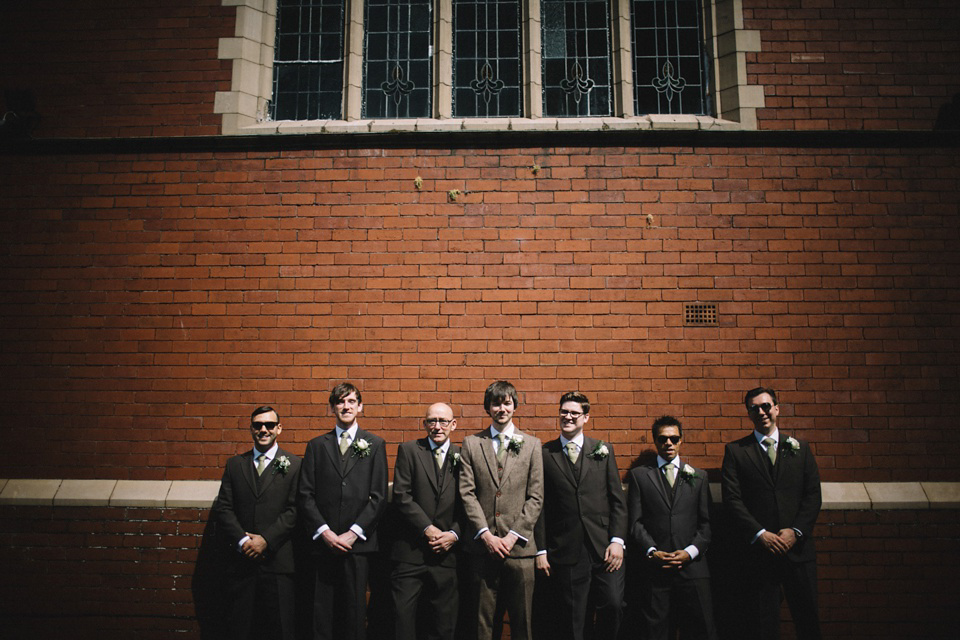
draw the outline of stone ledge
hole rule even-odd
[[[161,481],[46,479],[0,479],[0,505],[21,506],[100,506],[123,507],[204,508],[211,507],[219,491],[220,481]],[[821,484],[824,510],[960,509],[960,482],[838,483],[825,482]],[[722,500],[720,483],[710,483],[710,489],[714,502],[718,503]]]

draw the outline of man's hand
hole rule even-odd
[[[440,554],[448,552],[454,545],[457,541],[457,536],[453,533],[449,531],[445,532],[440,531],[438,535],[430,539],[429,544],[434,553]]]
[[[652,557],[653,561],[659,564],[661,569],[671,571],[678,571],[691,561],[691,556],[684,550],[678,550],[673,552],[655,551]]]
[[[780,529],[779,536],[782,541],[783,541],[787,548],[787,550],[791,549],[796,543],[798,539],[797,535],[795,530],[791,528]]]
[[[623,562],[624,552],[623,546],[617,542],[611,542],[606,549],[604,560],[606,572],[614,572],[621,568]]]
[[[786,553],[792,545],[788,545],[786,541],[778,535],[765,530],[760,536],[757,541],[762,545],[764,549],[773,554],[778,556]]]
[[[350,551],[352,546],[352,540],[349,545],[345,544],[342,538],[348,534],[352,534],[355,540],[356,535],[349,531],[341,536],[336,535],[332,530],[328,529],[321,534],[321,538],[326,545],[333,551],[338,554],[346,553]]]
[[[243,544],[242,551],[243,555],[248,558],[258,560],[262,558],[267,546],[266,540],[261,536],[255,533],[245,532],[245,535],[251,538]]]
[[[535,569],[542,572],[545,576],[550,577],[550,569],[551,567],[547,558],[547,554],[544,553],[539,555],[535,556]]]
[[[489,553],[494,556],[504,559],[509,556],[512,544],[509,547],[505,544],[504,539],[494,535],[488,530],[482,534],[481,539],[484,543]]]

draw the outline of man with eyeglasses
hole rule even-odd
[[[293,640],[295,632],[294,601],[294,553],[290,539],[297,520],[296,500],[301,459],[278,446],[276,441],[282,430],[277,412],[270,406],[262,406],[252,412],[250,427],[254,448],[232,457],[227,462],[212,514],[220,535],[231,548],[228,585],[230,638]]]
[[[664,640],[674,637],[674,627],[679,628],[681,639],[713,639],[717,638],[714,624],[709,570],[705,556],[711,540],[710,499],[707,473],[680,459],[683,431],[682,422],[671,416],[662,416],[653,422],[652,433],[657,452],[656,463],[639,466],[628,473],[630,543],[644,559],[639,574],[642,578],[638,590],[641,628],[639,637],[645,640]]]
[[[451,407],[441,402],[428,407],[423,423],[426,437],[406,442],[399,446],[394,474],[393,503],[399,515],[400,524],[391,554],[394,564],[391,575],[396,617],[396,640],[417,640],[418,636],[417,612],[422,597],[430,606],[419,626],[427,631],[426,637],[433,639],[453,640],[457,623],[458,591],[455,545],[459,541],[462,512],[458,491],[460,447],[451,442],[450,436],[457,426]]]
[[[546,585],[558,606],[545,618],[556,626],[549,635],[574,640],[589,638],[617,638],[622,617],[625,574],[623,563],[626,532],[626,503],[612,444],[586,436],[583,431],[589,419],[590,403],[586,396],[578,392],[567,392],[559,399],[559,437],[543,444],[544,503],[537,529],[537,547],[536,568],[547,578]]]
[[[779,637],[781,590],[786,597],[799,639],[820,639],[816,581],[816,564],[813,530],[821,505],[821,491],[817,464],[808,444],[778,430],[779,409],[776,391],[761,386],[747,392],[744,400],[748,415],[754,426],[754,432],[726,446],[722,467],[723,500],[743,543],[744,609],[739,637],[766,639]]]

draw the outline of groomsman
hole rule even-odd
[[[250,427],[254,448],[229,459],[225,468],[218,497],[212,510],[220,534],[235,551],[231,554],[229,583],[230,615],[228,625],[231,638],[264,640],[275,639],[292,640],[294,636],[294,553],[290,539],[296,523],[296,498],[301,459],[280,447],[276,441],[282,430],[277,412],[271,407],[263,406],[253,410]]]
[[[711,539],[710,516],[710,498],[707,473],[682,461],[679,454],[683,439],[683,430],[680,421],[671,416],[664,416],[653,422],[652,431],[658,454],[655,463],[634,468],[628,475],[630,536],[632,548],[645,557],[640,588],[640,618],[642,625],[640,636],[643,640],[666,640],[674,637],[674,628],[679,627],[681,639],[716,639],[708,568],[705,555]]]
[[[551,617],[560,636],[572,640],[587,638],[617,639],[623,610],[624,574],[623,564],[627,517],[626,504],[612,445],[584,435],[583,430],[589,419],[590,403],[586,396],[577,392],[569,392],[561,396],[559,410],[560,435],[543,445],[544,504],[537,530],[537,543],[540,553],[536,558],[536,567],[551,579],[551,592],[559,595],[559,601]]]
[[[390,556],[395,563],[392,572],[393,595],[396,613],[396,640],[417,640],[417,610],[422,596],[429,604],[429,614],[420,623],[430,640],[453,640],[457,622],[458,592],[455,546],[459,540],[461,507],[458,491],[460,448],[449,440],[457,425],[452,410],[447,404],[438,403],[429,407],[423,421],[426,437],[401,444],[398,450],[393,487],[393,502],[400,517],[400,530]]]
[[[543,502],[543,472],[541,444],[538,439],[517,429],[512,420],[519,403],[516,389],[507,381],[498,381],[488,386],[484,398],[484,407],[492,421],[491,426],[477,434],[466,437],[462,447],[460,491],[467,522],[466,531],[468,542],[465,546],[469,555],[472,592],[470,629],[475,628],[478,640],[491,640],[498,633],[504,610],[508,613],[512,639],[527,640],[532,636],[531,622],[536,548],[534,530]]]
[[[377,550],[376,528],[384,507],[387,490],[387,468],[384,440],[358,427],[357,419],[363,408],[361,392],[354,385],[344,382],[330,392],[329,403],[336,419],[335,429],[309,441],[303,460],[299,494],[300,515],[313,539],[312,553],[315,561],[313,628],[315,640],[363,640],[366,636],[366,595],[369,573],[369,556]]]
[[[733,520],[742,542],[743,568],[745,579],[744,627],[740,636],[766,640],[779,638],[781,589],[790,608],[798,638],[804,640],[821,638],[817,601],[816,556],[813,538],[813,530],[821,505],[821,490],[818,468],[809,444],[782,433],[778,428],[779,409],[776,391],[760,386],[747,392],[744,401],[747,413],[754,426],[752,433],[726,446],[722,467],[723,501]]]

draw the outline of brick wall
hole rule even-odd
[[[518,424],[546,438],[554,435],[558,395],[578,387],[595,401],[593,433],[617,445],[622,467],[646,448],[650,421],[665,412],[681,416],[689,430],[686,452],[707,467],[719,467],[723,444],[745,431],[742,391],[763,382],[783,391],[783,427],[814,444],[826,481],[957,480],[959,430],[942,428],[958,411],[958,165],[954,149],[884,149],[559,147],[530,149],[370,150],[6,156],[0,178],[0,290],[2,402],[29,406],[29,434],[44,450],[43,473],[29,457],[7,461],[8,477],[217,479],[227,456],[250,444],[245,425],[251,407],[268,402],[279,407],[286,426],[282,439],[297,453],[312,436],[331,427],[325,400],[334,382],[352,379],[364,390],[364,425],[386,437],[389,450],[416,434],[424,406],[437,400],[452,403],[461,422],[455,440],[486,425],[481,392],[492,379],[511,378],[522,392]],[[717,303],[719,327],[683,327],[684,302]]]
[[[0,548],[0,559],[8,579],[0,581],[0,614],[4,619],[4,638],[167,638],[174,634],[185,638],[216,637],[216,622],[221,606],[221,567],[206,509],[4,507],[0,508],[0,529],[5,541]],[[950,577],[960,570],[960,556],[954,543],[960,533],[957,510],[907,510],[903,511],[823,511],[818,522],[821,613],[825,636],[854,638],[953,637],[955,593]],[[722,531],[714,548],[714,582],[718,592],[717,613],[724,637],[733,637],[733,604],[728,599],[734,579],[733,558],[724,555]],[[791,625],[784,624],[785,637],[793,637]]]

